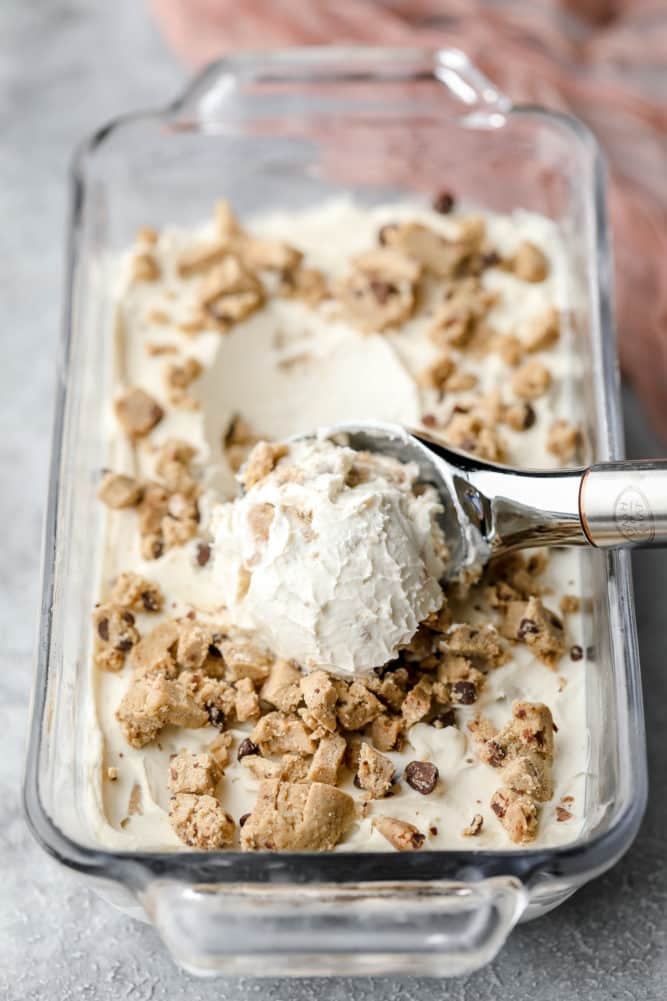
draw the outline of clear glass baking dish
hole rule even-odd
[[[129,243],[140,224],[195,224],[207,216],[216,197],[229,197],[240,213],[301,206],[343,191],[371,203],[450,188],[458,198],[497,210],[531,209],[555,220],[569,243],[574,263],[571,325],[580,367],[571,395],[584,426],[591,460],[622,457],[603,166],[593,137],[579,122],[532,107],[515,107],[473,68],[461,52],[334,48],[226,58],[205,70],[178,101],[162,110],[123,117],[94,134],[79,150],[73,165],[66,310],[61,354],[45,539],[42,608],[25,790],[26,813],[36,838],[58,861],[86,875],[120,906],[153,920],[177,962],[195,973],[304,974],[418,972],[423,975],[460,975],[492,959],[517,921],[543,914],[614,863],[632,842],[647,799],[644,736],[631,581],[627,553],[581,553],[595,612],[587,660],[590,761],[585,826],[577,840],[557,849],[361,854],[113,853],[96,845],[83,808],[82,728],[91,703],[88,639],[89,610],[95,590],[101,517],[95,491],[104,441],[113,302],[99,278],[106,258]]]

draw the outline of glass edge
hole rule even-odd
[[[556,848],[497,852],[428,852],[410,856],[410,875],[405,874],[405,859],[394,853],[351,853],[282,855],[233,853],[117,853],[91,848],[68,837],[50,818],[40,799],[38,773],[45,702],[54,579],[53,562],[59,501],[58,476],[61,462],[73,299],[84,198],[86,157],[100,147],[114,131],[141,120],[159,120],[180,112],[205,85],[224,71],[233,72],[258,64],[288,65],[290,61],[313,65],[325,55],[330,64],[350,58],[365,66],[390,57],[434,59],[443,49],[381,49],[337,46],[325,49],[309,48],[226,57],[207,65],[179,95],[168,104],[117,116],[85,138],[77,147],[71,160],[65,293],[58,358],[50,469],[42,549],[42,598],[29,722],[29,735],[23,786],[23,805],[28,824],[38,843],[58,861],[78,871],[121,882],[134,889],[168,871],[175,879],[232,883],[259,882],[256,871],[244,877],[237,869],[264,868],[266,881],[275,881],[278,870],[295,885],[326,876],[323,869],[339,870],[349,858],[356,877],[348,882],[392,880],[399,881],[475,880],[497,875],[514,875],[528,885],[541,875],[562,876],[586,873],[593,863],[600,871],[612,864],[630,845],[638,829],[646,805],[647,789],[643,712],[639,679],[636,627],[629,554],[624,552],[608,554],[609,576],[617,600],[611,603],[624,639],[624,652],[635,700],[635,746],[644,764],[635,796],[603,834]],[[531,105],[515,105],[506,112],[511,116],[533,116],[560,123],[591,148],[593,159],[594,226],[599,265],[602,258],[604,276],[598,267],[598,322],[603,335],[595,339],[604,412],[598,414],[606,460],[623,456],[620,387],[612,313],[610,252],[606,218],[605,171],[600,149],[591,131],[575,117]],[[388,873],[387,868],[404,872]]]

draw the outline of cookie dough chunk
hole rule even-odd
[[[128,609],[113,603],[106,603],[95,608],[93,615],[93,623],[99,648],[96,657],[97,664],[104,669],[114,671],[120,670],[124,664],[126,655],[140,641],[140,636],[135,624],[134,616]]]
[[[459,348],[465,347],[481,327],[482,322],[497,299],[497,294],[484,288],[477,277],[468,277],[463,280],[449,283],[445,291],[444,300],[437,308],[429,332],[430,339],[436,344],[442,347],[453,346]]]
[[[416,285],[421,272],[421,266],[400,251],[387,247],[382,247],[353,258],[351,272],[335,284],[334,292],[350,322],[365,333],[379,332],[398,326],[411,317],[416,305]]]
[[[512,378],[512,388],[515,395],[522,399],[529,400],[536,399],[544,395],[550,387],[552,379],[549,369],[537,359],[533,358],[525,362],[517,369]]]
[[[222,640],[217,646],[225,663],[225,676],[228,681],[235,681],[248,676],[255,682],[264,681],[269,675],[273,662],[273,658],[267,650],[245,636],[238,635]]]
[[[162,674],[168,677],[175,677],[177,672],[175,656],[176,647],[179,637],[179,626],[174,620],[168,620],[159,624],[150,632],[143,636],[132,652],[131,660],[135,668],[135,677],[150,674]]]
[[[446,237],[424,224],[416,222],[406,222],[386,228],[385,233],[386,244],[399,250],[417,262],[426,270],[438,278],[451,278],[461,270],[474,251],[480,248],[485,234],[485,226],[483,220],[472,217],[463,221],[456,238],[452,239]]]
[[[264,301],[264,291],[257,277],[236,256],[229,254],[206,275],[199,288],[199,300],[203,311],[206,316],[220,325],[223,331],[229,326],[246,318],[262,306]]]
[[[565,633],[561,619],[545,605],[539,597],[533,596],[526,602],[511,602],[506,606],[505,621],[503,628],[505,635],[518,641],[523,641],[542,662],[554,671],[559,661],[566,651]]]
[[[303,677],[297,667],[290,661],[279,659],[274,664],[268,677],[262,686],[260,694],[263,701],[286,713],[293,712],[301,701],[302,697],[300,685]]]
[[[547,451],[556,456],[562,463],[566,463],[573,459],[581,442],[581,431],[566,419],[559,419],[552,424],[549,430],[547,440]]]
[[[316,749],[316,745],[304,723],[299,719],[291,717],[279,712],[271,712],[261,718],[256,725],[251,736],[252,741],[260,748],[262,754],[270,756],[291,753],[307,756],[313,754]]]
[[[111,602],[139,612],[158,612],[162,610],[164,599],[159,586],[151,580],[133,572],[124,572],[119,575],[112,589],[110,596]]]
[[[389,716],[384,714],[377,717],[371,724],[368,732],[372,743],[377,749],[384,752],[389,751],[399,750],[403,739],[403,720],[398,716]]]
[[[330,785],[336,785],[339,771],[347,749],[347,743],[344,737],[336,733],[329,733],[320,740],[308,772],[308,779],[312,782],[319,782]]]
[[[545,311],[535,316],[527,323],[522,342],[523,348],[530,353],[549,349],[558,341],[560,334],[560,317],[558,311],[555,307],[551,307]]]
[[[207,714],[186,691],[182,685],[161,675],[147,675],[132,682],[120,703],[116,715],[127,740],[133,747],[140,748],[151,742],[165,725],[170,724],[190,728],[200,728],[209,722]]]
[[[416,826],[398,819],[386,816],[378,816],[373,819],[372,826],[398,851],[409,851],[421,849],[425,841],[425,837]]]
[[[511,269],[518,278],[528,282],[535,283],[544,281],[549,274],[549,265],[546,257],[542,250],[530,241],[523,241],[519,246],[511,261]]]
[[[496,668],[506,661],[506,654],[496,629],[491,623],[481,627],[462,624],[451,627],[440,642],[440,648],[443,652],[447,652],[468,658],[476,665],[487,668]]]
[[[164,415],[164,410],[152,396],[139,387],[131,387],[122,394],[115,402],[115,412],[120,425],[130,438],[135,439],[145,437],[162,419]]]
[[[172,793],[190,793],[200,795],[208,794],[213,795],[219,776],[217,764],[213,756],[208,753],[195,754],[188,751],[181,751],[171,759],[169,767],[169,787]]]
[[[287,445],[260,441],[250,453],[247,461],[241,472],[240,478],[246,490],[266,477],[273,470],[280,459],[288,453]]]
[[[384,798],[390,793],[395,774],[395,768],[391,761],[365,742],[361,744],[358,767],[356,778],[356,784],[362,789],[369,793],[370,797],[374,799]]]
[[[104,476],[98,488],[97,495],[98,499],[108,507],[112,509],[120,509],[136,506],[141,499],[143,491],[141,483],[133,477],[108,471]]]
[[[300,678],[300,687],[309,715],[315,722],[326,730],[333,733],[337,727],[336,706],[338,695],[336,688],[331,678],[326,672],[319,670]]]
[[[338,843],[354,818],[354,804],[351,797],[333,786],[317,782],[310,784],[282,782],[278,780],[269,780],[261,783],[256,803],[241,832],[241,845],[244,850],[297,851],[331,851]]]
[[[513,842],[518,843],[532,841],[537,833],[539,814],[538,805],[550,799],[553,794],[552,765],[553,761],[553,720],[549,708],[541,703],[516,702],[513,706],[511,720],[497,734],[487,719],[478,719],[469,724],[481,760],[495,768],[501,769],[502,786],[494,793],[490,805]]]
[[[373,693],[368,690],[361,682],[355,681],[348,685],[342,681],[339,685],[339,698],[337,712],[338,721],[343,729],[352,731],[361,729],[378,716],[382,710],[382,705]]]
[[[171,798],[169,809],[169,819],[172,827],[180,840],[190,847],[208,850],[212,850],[228,846],[233,842],[235,829],[234,821],[223,809],[217,799],[210,795],[198,795],[187,793],[178,793]]]

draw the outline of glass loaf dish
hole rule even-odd
[[[195,972],[294,973],[375,972],[464,973],[491,959],[517,920],[542,914],[615,861],[631,842],[641,818],[646,794],[642,712],[627,555],[582,554],[587,593],[593,594],[594,657],[586,662],[590,770],[584,828],[576,840],[560,847],[504,851],[435,851],[411,853],[300,854],[107,851],[97,842],[84,811],[83,731],[92,696],[89,663],[89,611],[97,586],[103,514],[95,497],[108,408],[99,375],[110,370],[108,355],[114,304],[100,278],[106,256],[124,249],[144,222],[192,226],[208,216],[211,205],[223,192],[243,217],[304,207],[345,193],[369,205],[428,195],[444,183],[468,204],[506,213],[520,207],[552,218],[569,247],[577,283],[570,319],[581,364],[574,388],[591,460],[618,459],[621,451],[602,170],[594,141],[579,123],[535,109],[513,107],[456,52],[328,49],[224,60],[203,72],[180,101],[161,112],[124,118],[99,132],[83,146],[75,162],[67,308],[46,532],[43,609],[26,787],[26,811],[37,838],[64,863],[90,875],[116,903],[153,919],[177,961]]]

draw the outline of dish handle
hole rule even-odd
[[[405,974],[432,976],[457,976],[473,972],[494,958],[526,907],[527,895],[520,881],[512,877],[495,877],[475,882],[368,884],[350,888],[329,885],[313,890],[303,886],[204,884],[193,886],[174,881],[156,881],[141,895],[143,904],[177,964],[195,975],[308,975],[319,976]]]

